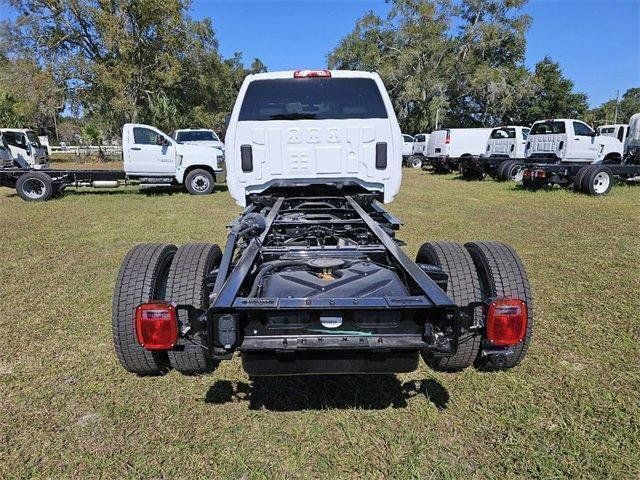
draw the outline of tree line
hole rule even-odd
[[[230,111],[245,75],[267,70],[258,58],[247,67],[240,51],[229,58],[222,57],[211,19],[195,20],[189,15],[190,0],[2,0],[15,15],[0,25],[0,125],[5,126],[25,126],[47,132],[60,140],[80,135],[92,138],[117,136],[124,122],[150,123],[168,131],[179,127],[204,126],[222,130],[226,113]],[[575,92],[573,82],[564,76],[558,63],[545,57],[531,71],[524,65],[526,34],[532,19],[520,12],[526,0],[391,0],[390,14],[383,18],[371,12],[364,15],[328,55],[328,67],[378,71],[387,85],[404,132],[430,131],[437,126],[489,126],[501,124],[529,124],[536,119],[552,117],[578,117],[594,123],[612,122],[616,109],[620,121],[626,121],[631,114],[640,111],[640,87],[624,92],[621,102],[611,101],[589,111],[586,94]]]

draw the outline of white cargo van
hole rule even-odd
[[[519,126],[504,126],[493,129],[489,137],[484,155],[489,157],[512,158],[524,158],[525,154],[525,149],[530,128]]]
[[[427,160],[424,164],[432,166],[435,171],[445,172],[458,169],[459,157],[479,156],[485,152],[488,139],[493,129],[489,128],[453,128],[439,130],[432,132],[429,138],[427,145],[426,154]]]
[[[617,138],[623,145],[625,142],[629,127],[628,125],[624,124],[613,124],[611,125],[604,125],[597,127],[596,131],[598,135],[603,136],[608,136]]]
[[[12,155],[20,164],[25,164],[34,169],[39,169],[48,168],[49,159],[46,148],[42,146],[37,135],[34,131],[27,129],[2,128],[0,131],[9,147]]]
[[[194,145],[208,146],[224,150],[224,144],[217,135],[216,132],[210,129],[178,129],[172,133],[171,137],[181,144]]]
[[[306,189],[315,186],[337,186],[345,190],[377,192],[383,202],[390,202],[400,190],[403,140],[390,99],[378,74],[352,71],[307,70],[262,73],[248,76],[243,83],[231,114],[226,135],[227,183],[231,195],[239,205],[246,206],[248,196],[263,192],[271,187],[290,186]]]
[[[582,121],[573,119],[549,119],[535,122],[532,126],[526,148],[526,157],[531,159],[542,158],[553,158],[565,162],[594,163],[618,163],[622,160],[623,145],[617,138],[606,136],[599,136],[592,128]]]

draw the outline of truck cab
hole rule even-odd
[[[188,191],[193,194],[207,194],[213,192],[214,184],[224,182],[226,176],[224,157],[222,150],[208,146],[185,144],[180,143],[155,127],[141,124],[124,124],[122,136],[124,169],[127,177],[143,179],[145,183],[164,184],[184,184]]]
[[[403,141],[402,148],[402,155],[403,159],[407,159],[408,157],[412,155],[415,138],[412,136],[408,134],[402,134]]]
[[[25,129],[4,128],[0,130],[4,139],[8,146],[10,151],[16,162],[28,168],[37,169],[41,169],[48,168],[49,160],[46,148],[42,146],[37,135],[33,130]]]
[[[626,138],[628,132],[629,126],[625,124],[612,124],[610,125],[604,125],[597,127],[596,131],[599,136],[607,136],[617,138],[624,145]]]
[[[179,143],[189,145],[196,145],[213,147],[224,151],[224,144],[215,131],[210,129],[199,128],[197,129],[180,129],[173,131],[171,137]]]
[[[525,154],[525,148],[530,130],[530,128],[521,126],[504,126],[493,129],[487,142],[485,156],[489,157],[510,158],[523,158]]]
[[[414,155],[420,155],[424,156],[430,135],[425,133],[421,133],[423,134],[418,134],[414,137],[414,141],[412,153]]]
[[[316,185],[328,185],[376,192],[383,202],[391,202],[399,190],[401,178],[403,139],[390,99],[377,73],[320,70],[316,71],[291,71],[262,73],[248,76],[243,83],[231,114],[226,136],[227,182],[230,194],[239,205],[246,206],[248,197],[274,187],[286,186],[304,188]]]
[[[531,129],[526,147],[526,157],[532,159],[553,157],[562,162],[591,163],[615,163],[620,162],[622,158],[623,144],[616,138],[605,136],[599,136],[592,128],[582,121],[573,119],[550,119],[535,122]]]

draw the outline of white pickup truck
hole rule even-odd
[[[531,129],[526,147],[526,157],[532,160],[543,158],[554,158],[563,162],[590,163],[618,163],[622,160],[623,144],[616,138],[608,136],[599,136],[592,128],[582,121],[573,119],[549,119],[535,122]]]
[[[49,159],[46,147],[42,146],[38,137],[34,131],[27,129],[1,128],[0,131],[9,148],[10,152],[17,163],[25,168],[42,169],[48,168]]]
[[[224,144],[220,139],[214,130],[201,128],[196,129],[180,129],[173,131],[171,137],[181,144],[207,146],[217,148],[224,151]]]
[[[629,128],[629,125],[623,124],[611,124],[609,125],[604,125],[597,127],[596,131],[599,135],[604,136],[608,136],[616,138],[623,144],[625,143]]]
[[[16,189],[19,196],[27,201],[44,201],[60,194],[68,187],[114,188],[133,183],[148,187],[183,185],[190,194],[197,195],[205,195],[213,192],[215,184],[226,182],[226,171],[223,151],[210,146],[183,144],[170,137],[153,126],[138,124],[125,124],[122,133],[122,143],[124,170],[79,170],[16,168],[0,168],[0,185]]]
[[[451,129],[444,129],[435,131],[430,134],[425,155],[426,160],[423,164],[423,168],[428,167],[432,167],[435,172],[449,172],[453,170],[458,170],[459,166],[460,158],[479,156],[485,152],[487,141],[493,129],[489,128],[453,128]]]

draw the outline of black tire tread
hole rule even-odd
[[[207,308],[209,304],[206,283],[206,276],[220,261],[222,254],[220,248],[216,245],[204,243],[191,243],[183,246],[178,249],[170,270],[167,282],[166,297],[167,301],[184,305],[192,305],[199,308]],[[209,350],[188,340],[180,339],[177,345],[177,349],[168,352],[168,358],[173,368],[186,375],[197,375],[209,373],[215,370],[218,362],[213,359]],[[203,333],[198,336],[198,343],[206,345]]]
[[[442,268],[448,275],[447,295],[459,306],[465,306],[471,302],[481,301],[481,291],[479,279],[473,260],[462,244],[451,242],[430,242],[422,245],[417,255],[416,263],[428,263]],[[454,356],[439,358],[425,358],[425,362],[435,370],[439,371],[452,372],[460,371],[472,365],[478,354],[482,337],[477,332],[471,331],[460,335],[458,350]]]
[[[44,173],[36,171],[29,171],[31,172],[25,173],[18,177],[15,188],[17,193],[21,199],[30,202],[41,202],[49,200],[54,195],[54,187],[52,179]],[[36,178],[40,180],[44,183],[46,190],[42,197],[37,199],[33,199],[26,196],[23,192],[22,185],[31,178]]]
[[[174,245],[163,243],[137,245],[126,254],[117,277],[112,306],[112,335],[117,358],[123,367],[130,372],[142,375],[160,375],[166,373],[169,369],[167,355],[163,352],[153,352],[143,349],[137,341],[134,317],[136,307],[150,300],[162,300],[157,296],[162,296],[163,277],[169,269],[168,264],[172,260],[176,250]]]
[[[531,289],[525,269],[518,255],[511,246],[500,242],[468,242],[465,246],[472,258],[480,275],[485,297],[496,297],[517,298],[523,300],[527,304],[528,317],[527,328],[524,341],[514,348],[514,354],[505,358],[501,363],[493,363],[490,357],[477,357],[476,366],[481,370],[504,370],[517,366],[525,356],[529,347],[533,332],[533,299]]]
[[[188,173],[185,178],[184,183],[186,190],[192,195],[204,195],[211,194],[215,188],[215,176],[209,171],[204,169],[196,168]],[[205,191],[201,192],[191,189],[191,181],[194,176],[199,174],[204,175],[210,177],[210,183],[209,188]]]

